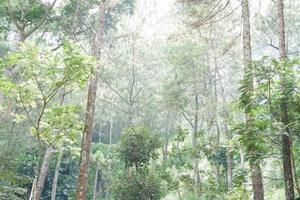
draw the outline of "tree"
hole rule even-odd
[[[34,45],[27,43],[20,46],[19,50],[7,56],[3,63],[4,69],[13,65],[15,69],[15,75],[24,77],[16,82],[13,77],[7,76],[3,79],[1,85],[6,87],[5,90],[11,91],[6,95],[11,95],[16,101],[18,106],[22,111],[19,117],[22,121],[25,117],[30,121],[31,125],[30,131],[36,138],[40,147],[40,152],[34,182],[31,191],[31,198],[36,200],[41,198],[42,193],[46,176],[49,168],[49,164],[54,146],[64,137],[69,134],[71,138],[76,134],[80,126],[73,125],[78,121],[77,106],[68,105],[64,106],[55,104],[56,97],[60,90],[71,85],[77,85],[84,84],[92,70],[91,63],[87,57],[82,56],[76,47],[74,48],[71,43],[65,42],[63,53],[56,53],[41,50]]]
[[[162,195],[160,180],[155,175],[151,174],[147,175],[143,175],[137,174],[130,180],[124,179],[117,183],[117,186],[114,192],[114,199],[119,200],[147,200],[145,199],[154,200],[159,200],[162,198],[163,194]]]
[[[110,0],[71,0],[67,1],[47,0],[0,0],[0,199],[14,200],[29,199],[97,199],[144,200],[172,199],[176,200],[217,199],[237,200],[246,199],[286,199],[284,191],[288,189],[289,199],[291,191],[290,184],[292,178],[295,189],[300,193],[299,178],[300,144],[300,99],[299,52],[300,0],[290,0],[288,6],[279,5],[277,1],[187,0]],[[285,22],[281,29],[288,41],[279,35],[278,27],[280,22]],[[285,44],[285,49],[277,45],[279,37]],[[287,55],[274,58],[280,49]],[[73,40],[77,45],[66,42],[67,38]],[[288,182],[283,178],[288,175]]]
[[[128,200],[135,199],[146,199],[157,200],[161,198],[162,194],[161,188],[160,181],[157,176],[153,176],[153,172],[149,172],[148,167],[151,160],[156,160],[158,155],[156,151],[160,146],[160,142],[155,135],[151,135],[147,129],[143,127],[132,127],[123,131],[119,144],[119,148],[118,150],[121,158],[124,162],[126,168],[135,167],[135,173],[129,178],[125,176],[119,182],[115,188],[113,193],[115,199],[124,199]]]
[[[157,154],[155,150],[159,147],[159,142],[155,137],[154,135],[150,135],[150,134],[146,128],[140,127],[131,127],[133,128],[129,128],[123,132],[120,142],[120,155],[122,159],[125,163],[125,168],[131,167],[135,167],[137,171],[142,168],[148,165],[151,159],[153,159],[157,158]]]
[[[289,130],[289,126],[290,122],[289,119],[288,106],[287,99],[289,98],[289,94],[287,86],[287,78],[284,72],[280,76],[282,87],[282,96],[280,105],[281,121],[283,123],[284,127],[282,135],[282,155],[283,169],[285,186],[286,198],[288,200],[294,200],[294,187],[293,178],[291,152],[291,139],[289,135],[290,131]],[[284,68],[284,63],[287,58],[286,51],[285,23],[284,14],[284,5],[283,0],[278,0],[277,3],[278,8],[279,26],[279,48],[280,58],[283,63]]]
[[[81,200],[85,200],[87,191],[88,169],[90,157],[91,142],[92,138],[94,123],[95,104],[97,91],[98,79],[98,71],[90,78],[88,91],[86,111],[86,115],[85,124],[83,135],[81,152],[79,169],[80,167],[79,173],[76,194],[76,199]],[[93,55],[98,60],[100,59],[101,45],[103,41],[102,38],[104,32],[105,18],[105,0],[100,0],[98,7],[99,15],[96,33],[94,37],[93,48]]]
[[[49,17],[51,12],[57,1],[58,0],[53,0],[49,5],[40,1],[35,0],[17,1],[4,0],[2,5],[0,5],[1,14],[0,17],[2,17],[13,23],[17,29],[19,36],[19,42],[23,42],[41,27]]]
[[[63,158],[64,152],[64,141],[62,141],[61,144],[62,145],[58,147],[59,150],[57,162],[55,169],[55,173],[53,179],[51,193],[51,200],[55,200],[56,198],[57,190],[57,186],[61,164]],[[60,96],[60,105],[63,105],[65,96],[66,94],[64,90],[60,93],[62,93]]]
[[[253,95],[253,76],[252,59],[251,44],[250,21],[250,17],[248,0],[242,0],[242,7],[243,29],[243,41],[244,61],[244,65],[245,75],[244,80],[246,95],[245,94],[247,103],[245,111],[246,117],[246,134],[249,135],[249,139],[250,139],[254,129],[253,103],[252,101]],[[264,189],[263,185],[262,174],[260,166],[259,161],[256,160],[255,156],[256,152],[255,146],[248,149],[250,156],[250,163],[251,173],[253,192],[253,198],[256,200],[264,200]]]

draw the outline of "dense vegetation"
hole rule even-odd
[[[0,0],[0,199],[7,200],[56,200],[76,199],[81,200],[243,200],[299,200],[300,192],[300,44],[300,2],[296,0],[267,0],[263,1],[235,0],[24,0]]]

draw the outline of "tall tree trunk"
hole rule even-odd
[[[63,146],[63,142],[62,145],[60,148],[59,152],[56,166],[55,171],[55,172],[52,184],[51,199],[51,200],[55,200],[56,199],[57,187],[58,180],[60,168],[61,168],[61,164],[63,156],[64,149]]]
[[[98,81],[98,72],[96,72],[95,75],[90,78],[87,101],[86,114],[85,124],[82,142],[79,171],[79,175],[77,184],[76,197],[77,200],[85,200],[87,191],[88,173],[88,169],[90,157],[91,144],[92,140],[92,136],[94,124],[94,120],[95,104],[96,96]],[[94,40],[93,49],[93,54],[99,61],[100,55],[101,41],[104,30],[105,20],[105,1],[101,0],[98,7],[99,13],[97,28]]]
[[[220,130],[218,114],[218,97],[217,82],[218,66],[217,62],[217,58],[214,55],[214,65],[215,65],[213,77],[213,81],[214,99],[215,104],[214,109],[214,117],[216,132],[216,146],[219,147],[220,143],[221,132]],[[221,186],[220,169],[220,168],[219,164],[216,164],[216,177],[219,188]]]
[[[294,200],[294,188],[292,168],[291,150],[291,146],[289,134],[289,122],[288,105],[287,101],[288,97],[287,90],[287,78],[284,72],[280,75],[282,87],[282,97],[280,106],[281,120],[284,125],[284,130],[282,134],[282,153],[283,169],[285,186],[286,200]],[[284,14],[284,7],[283,0],[277,0],[278,6],[277,4],[278,9],[279,27],[279,46],[280,58],[283,62],[287,58],[286,51],[285,23]]]
[[[250,21],[249,5],[248,0],[242,0],[242,7],[243,29],[243,47],[244,59],[245,77],[245,81],[248,93],[249,102],[250,102],[245,112],[246,116],[246,129],[248,135],[253,134],[253,117],[252,108],[253,106],[251,101],[253,94],[253,76],[252,59],[251,44]],[[250,163],[252,181],[253,195],[254,200],[264,200],[264,189],[263,185],[262,174],[259,162],[250,159],[249,165]],[[251,149],[249,153],[251,154],[253,153],[255,154],[256,149]]]

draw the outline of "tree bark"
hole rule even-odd
[[[87,191],[88,173],[88,169],[90,157],[91,144],[94,125],[95,102],[98,82],[98,71],[90,78],[90,82],[89,84],[87,101],[86,114],[85,124],[82,142],[80,161],[79,171],[79,175],[77,183],[76,198],[78,200],[85,200],[86,198]],[[99,15],[96,33],[94,40],[93,49],[93,54],[99,61],[100,57],[101,39],[103,35],[105,22],[105,1],[101,0],[98,7]]]
[[[34,191],[36,184],[37,178],[38,176],[36,172],[35,176],[31,189],[29,197],[29,200],[32,200],[33,199]]]
[[[252,104],[251,100],[253,95],[253,75],[252,60],[251,43],[250,20],[249,5],[248,0],[242,0],[242,7],[243,29],[243,45],[244,61],[245,77],[247,90],[249,93],[249,103],[248,107],[245,111],[246,117],[246,128],[247,134],[253,134],[253,121]],[[252,181],[253,195],[254,200],[264,200],[264,189],[263,185],[262,174],[259,162],[251,159],[249,163],[250,164]],[[251,154],[253,153],[255,154],[256,149],[251,149],[249,153]]]
[[[282,134],[282,156],[283,166],[284,180],[285,186],[286,200],[294,200],[294,188],[292,168],[291,150],[291,146],[289,134],[289,120],[288,105],[287,101],[288,97],[286,85],[287,85],[287,82],[285,73],[280,74],[282,93],[282,97],[280,105],[280,109],[281,121],[284,126],[284,130]],[[277,0],[278,15],[279,21],[279,48],[280,58],[283,62],[287,58],[286,51],[286,45],[285,26],[284,11],[284,7],[283,0]]]
[[[37,176],[35,184],[33,184],[32,193],[32,200],[40,200],[41,198],[42,193],[45,181],[48,171],[49,167],[49,163],[51,158],[52,150],[53,152],[52,146],[48,146],[50,147],[47,147],[44,153],[44,154],[41,166],[39,169],[38,176]]]
[[[56,166],[55,171],[55,172],[52,184],[51,199],[51,200],[55,200],[56,199],[57,187],[58,180],[60,168],[61,168],[61,164],[63,156],[64,149],[63,147],[63,143],[61,148],[60,146],[60,148],[59,152]]]
[[[258,163],[250,163],[251,173],[252,180],[253,194],[253,200],[263,200],[264,198],[264,194],[262,178],[262,174],[260,166]]]

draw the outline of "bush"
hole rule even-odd
[[[113,193],[114,197],[115,200],[157,200],[161,199],[162,196],[160,180],[155,176],[150,174],[151,175],[147,175],[137,174],[131,179],[125,178],[117,184],[116,188],[115,188]]]
[[[143,167],[147,165],[151,159],[153,159],[157,158],[157,154],[155,150],[160,147],[160,142],[154,135],[150,135],[148,130],[146,128],[140,127],[133,127],[128,129],[127,129],[122,133],[120,142],[119,147],[119,149],[121,157],[125,162],[126,167],[130,167],[135,166],[138,170],[138,168]]]

